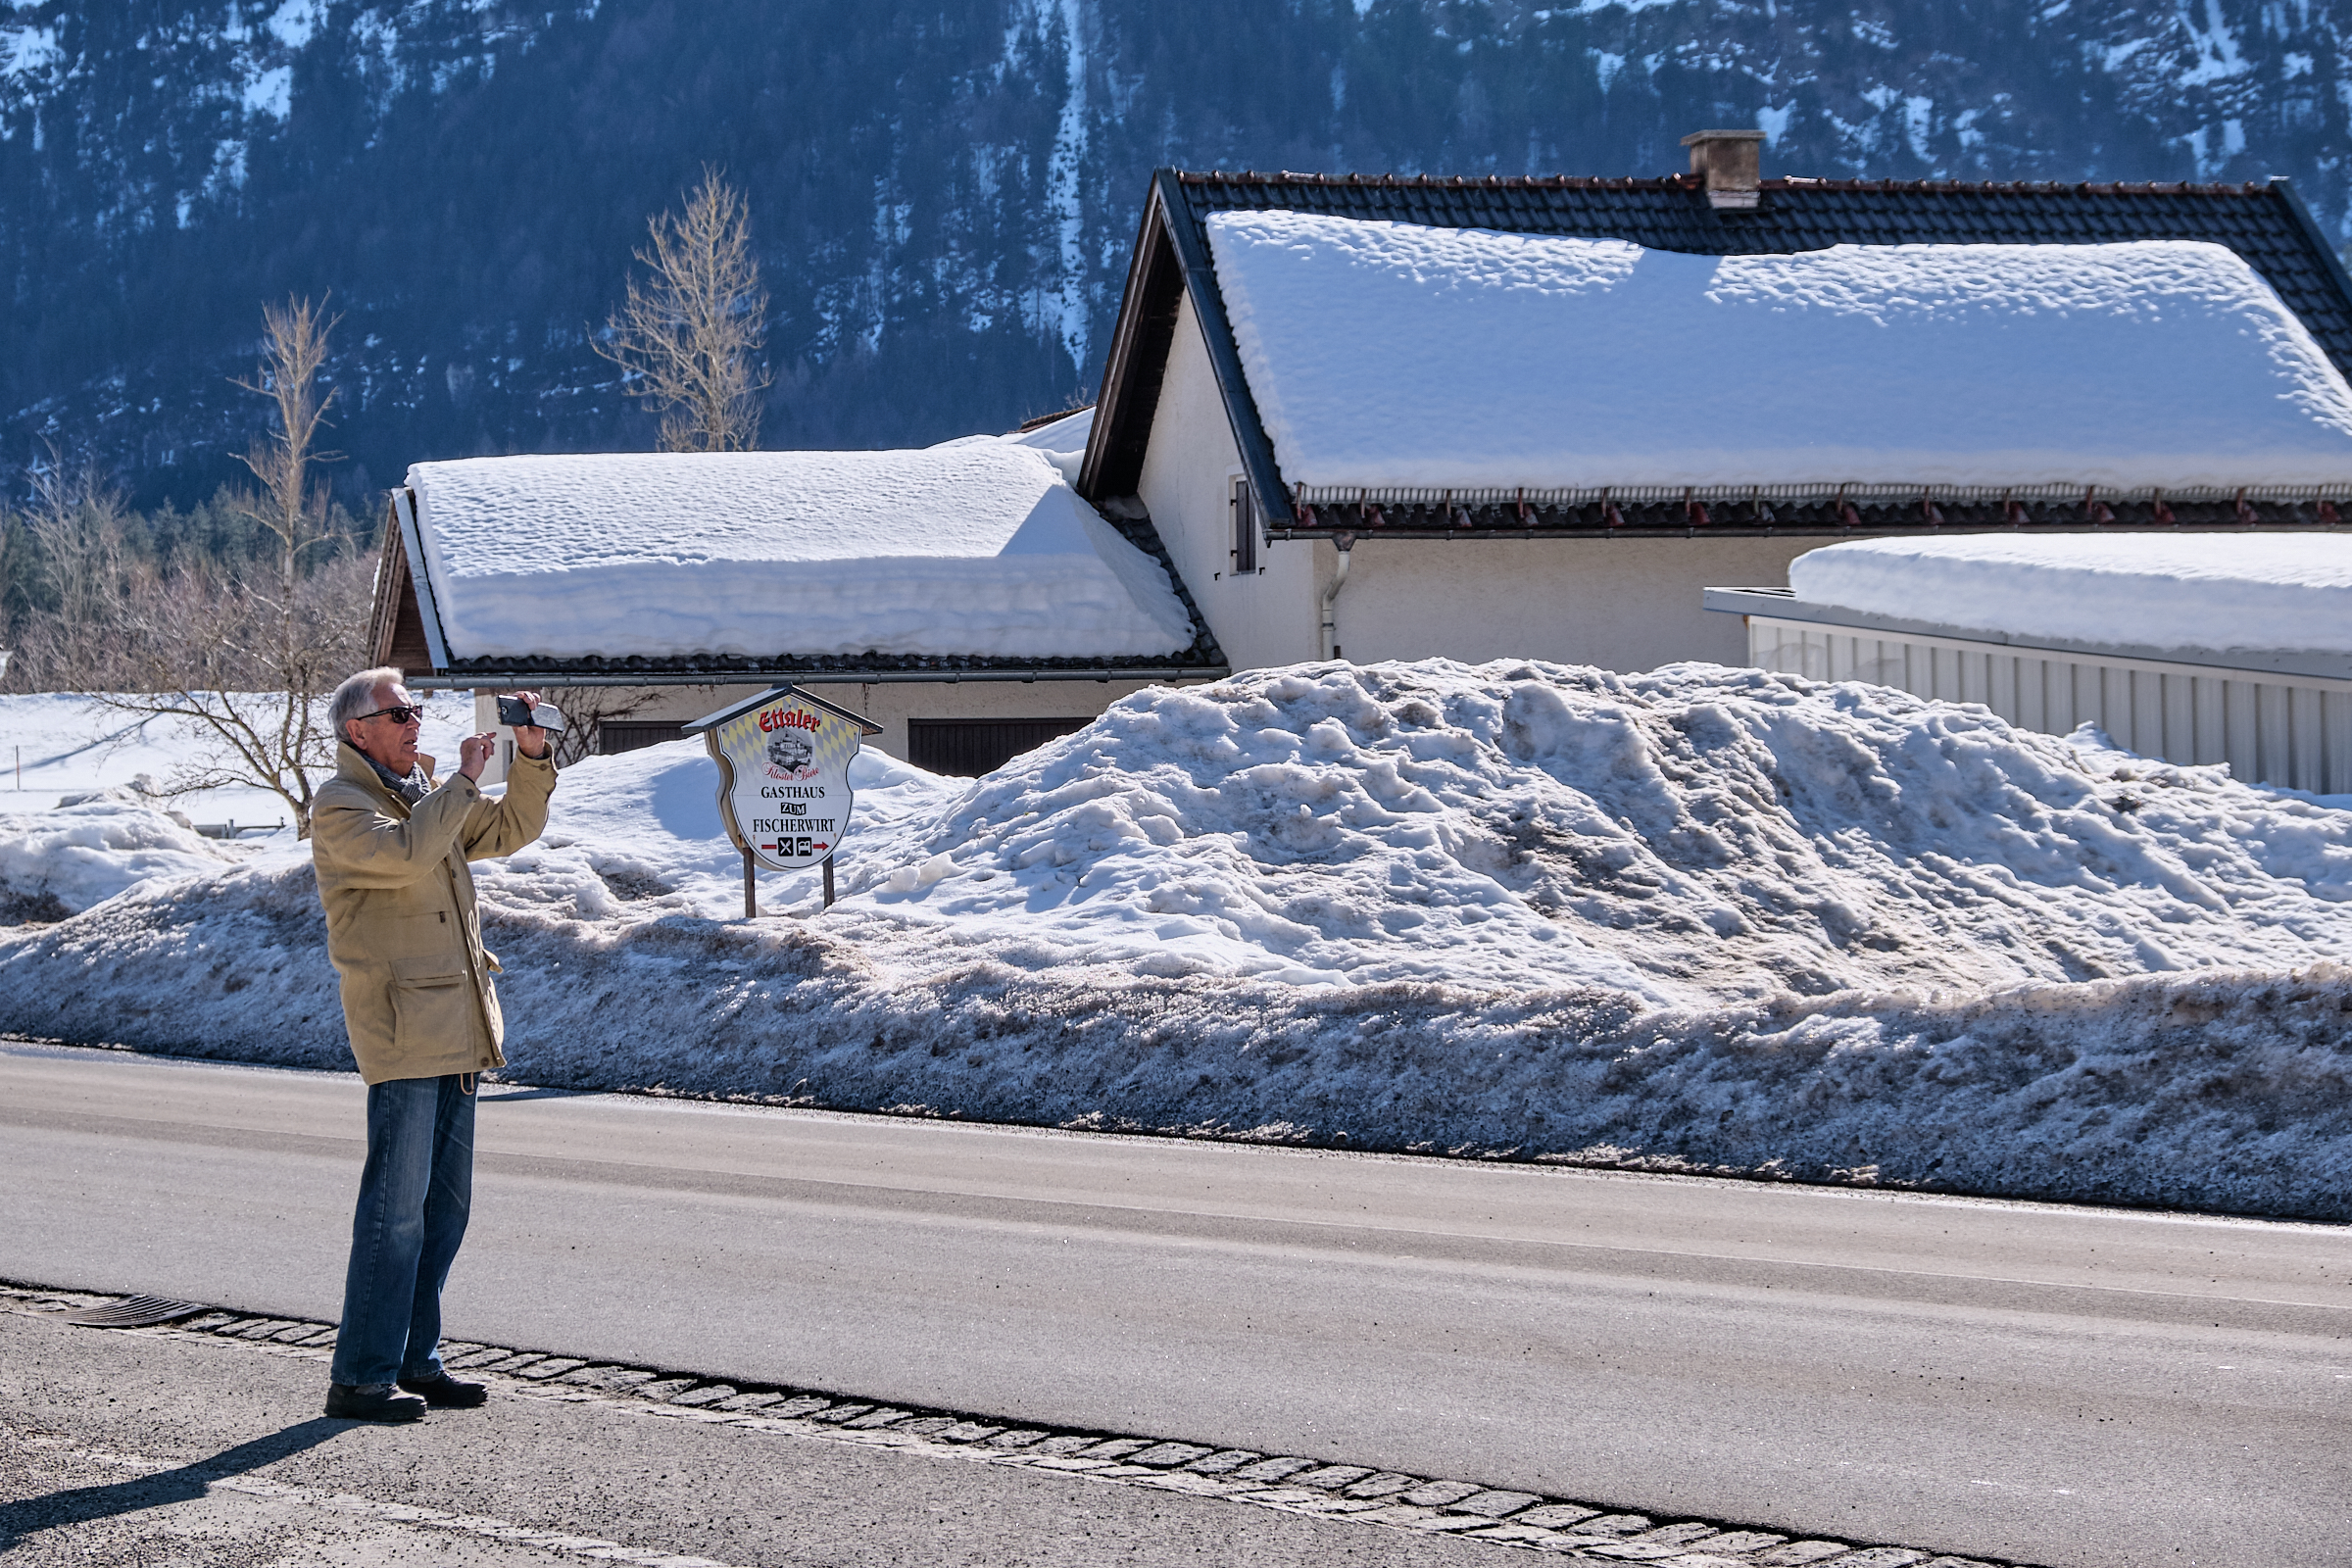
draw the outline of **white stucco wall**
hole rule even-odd
[[[1371,530],[1359,536],[1349,579],[1336,606],[1336,640],[1344,657],[1355,662],[1444,657],[1472,662],[1531,657],[1632,672],[1686,659],[1745,665],[1749,653],[1738,617],[1706,612],[1701,591],[1708,586],[1784,584],[1789,560],[1821,543],[1820,539],[1738,537],[1384,540]],[[1336,552],[1317,544],[1315,556],[1329,564]]]
[[[847,684],[809,686],[810,693],[863,714],[882,726],[882,734],[866,738],[866,745],[903,759],[906,754],[908,719],[941,719],[1095,717],[1116,700],[1154,683],[1079,681]]]
[[[1784,584],[1788,562],[1821,540],[1756,537],[1386,540],[1369,531],[1361,539],[1335,615],[1338,652],[1354,662],[1444,657],[1471,662],[1529,657],[1635,672],[1683,659],[1745,663],[1745,636],[1736,619],[1704,611],[1701,590],[1710,585]],[[1234,669],[1303,662],[1317,658],[1320,597],[1336,569],[1337,550],[1323,541],[1277,541],[1260,547],[1260,573],[1237,579],[1232,573],[1229,486],[1242,465],[1190,297],[1182,302],[1138,489],[1164,543]]]
[[[1258,572],[1238,578],[1232,573],[1230,484],[1242,471],[1239,453],[1189,297],[1182,301],[1137,491],[1180,573],[1234,669],[1297,662],[1316,658],[1317,608],[1313,557],[1330,549],[1303,542],[1260,543]]]

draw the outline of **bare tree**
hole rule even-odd
[[[649,220],[651,244],[633,254],[652,275],[644,283],[630,276],[624,303],[592,346],[621,368],[625,390],[662,415],[660,445],[662,451],[744,451],[756,446],[762,394],[771,378],[756,359],[763,344],[768,297],[761,287],[748,233],[748,208],[739,194],[706,167],[702,183],[688,198],[682,215],[663,214]]]
[[[71,461],[52,444],[47,464],[34,472],[32,505],[20,527],[35,558],[34,571],[52,603],[26,615],[22,653],[27,666],[24,674],[52,690],[98,690],[116,682],[122,674],[120,644],[112,629],[128,585],[124,531],[126,505],[122,491],[91,461]]]
[[[649,706],[658,694],[647,688],[569,686],[550,689],[544,697],[564,714],[566,730],[552,737],[553,759],[559,767],[567,766],[592,754],[600,727],[605,721],[625,719]]]
[[[275,426],[252,444],[244,460],[262,488],[243,510],[277,541],[270,570],[243,577],[204,564],[142,582],[121,620],[121,642],[138,662],[140,678],[103,699],[112,708],[148,716],[176,718],[215,744],[208,760],[175,773],[166,784],[172,794],[235,785],[270,790],[283,799],[300,836],[307,837],[316,786],[334,765],[334,739],[324,723],[323,699],[342,675],[360,662],[371,574],[368,562],[354,554],[321,561],[318,554],[338,541],[327,524],[326,497],[312,482],[312,467],[340,456],[318,450],[316,441],[336,393],[322,381],[332,319],[304,299],[265,308],[264,357],[255,378],[235,383],[272,401]]]
[[[310,552],[333,541],[326,524],[325,497],[311,488],[312,466],[338,462],[343,454],[317,450],[317,436],[336,394],[332,386],[320,389],[329,334],[338,318],[323,318],[309,300],[289,300],[285,306],[265,306],[264,361],[255,378],[233,383],[274,402],[278,427],[253,442],[242,460],[262,486],[263,497],[243,509],[247,515],[277,538],[280,601],[291,607],[303,562]],[[282,641],[294,632],[290,620],[276,627]]]

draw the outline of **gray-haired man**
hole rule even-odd
[[[494,749],[495,731],[463,739],[457,774],[436,783],[432,759],[416,752],[422,710],[393,668],[357,673],[336,689],[328,715],[339,740],[337,775],[320,789],[312,812],[314,859],[352,1049],[368,1090],[368,1141],[325,1414],[361,1420],[414,1420],[433,1406],[478,1406],[486,1396],[481,1386],[449,1378],[438,1357],[441,1291],[466,1229],[469,1209],[476,1074],[503,1063],[503,1017],[491,977],[500,965],[482,944],[468,861],[514,853],[542,832],[556,776],[543,729],[521,726],[504,799],[485,797],[476,783]]]

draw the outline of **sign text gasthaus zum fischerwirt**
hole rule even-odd
[[[857,722],[789,689],[706,730],[707,743],[721,771],[719,805],[731,839],[763,865],[780,871],[806,868],[830,859],[849,821],[853,799],[847,770],[859,749],[862,727]]]

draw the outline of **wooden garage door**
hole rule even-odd
[[[1012,759],[1047,742],[1084,727],[1092,719],[1082,717],[973,719],[908,719],[908,761],[931,772],[973,777],[991,771]]]
[[[683,738],[682,721],[653,721],[609,720],[598,723],[596,754],[608,756],[619,754]]]

